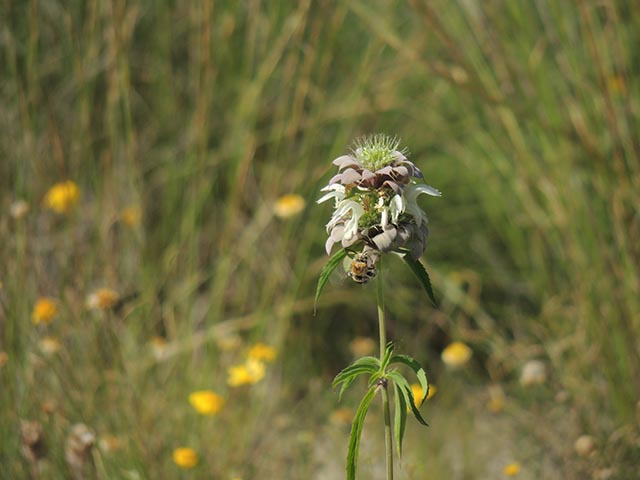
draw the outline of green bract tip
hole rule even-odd
[[[366,168],[372,171],[377,170],[391,164],[398,159],[398,154],[404,154],[398,148],[400,143],[400,139],[383,134],[375,134],[361,137],[355,140],[354,145],[353,153],[357,160]]]

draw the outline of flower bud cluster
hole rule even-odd
[[[333,198],[335,206],[331,219],[326,226],[329,236],[325,246],[328,255],[337,242],[345,248],[362,246],[367,252],[372,250],[382,253],[403,250],[416,260],[421,256],[426,246],[428,234],[427,216],[417,203],[417,199],[420,194],[435,196],[442,195],[438,190],[416,180],[423,180],[424,176],[420,169],[406,157],[406,151],[399,150],[399,140],[385,135],[374,135],[358,140],[350,154],[338,157],[332,163],[338,167],[338,172],[322,190],[327,193],[319,199],[318,204]]]

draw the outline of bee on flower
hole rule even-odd
[[[322,190],[325,194],[317,202],[334,201],[334,212],[326,227],[328,235],[325,248],[329,256],[336,243],[351,250],[362,248],[362,252],[354,255],[350,270],[350,277],[358,283],[365,283],[375,276],[375,265],[381,254],[393,251],[409,255],[414,260],[418,260],[426,248],[428,233],[426,214],[416,202],[421,193],[437,197],[442,194],[436,189],[421,182],[425,178],[420,169],[406,157],[407,151],[399,148],[399,139],[380,134],[358,139],[351,153],[337,158],[332,163],[338,167],[338,172]]]

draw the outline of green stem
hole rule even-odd
[[[382,401],[384,421],[385,444],[387,475],[387,480],[393,480],[393,456],[392,437],[390,413],[388,387],[386,381],[382,385]],[[380,350],[380,358],[382,362],[386,348],[386,334],[383,291],[383,284],[381,268],[381,259],[378,263],[377,288],[377,299],[379,326]]]

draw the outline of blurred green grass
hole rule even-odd
[[[552,1],[310,2],[30,1],[5,1],[0,8],[0,165],[1,345],[9,360],[1,369],[0,460],[7,478],[27,478],[29,467],[21,454],[20,419],[38,419],[44,427],[52,478],[68,475],[62,446],[71,424],[83,421],[101,435],[118,435],[124,446],[117,452],[96,454],[101,478],[178,478],[170,451],[189,444],[202,456],[199,467],[183,477],[295,478],[340,475],[344,450],[327,448],[348,435],[325,430],[336,400],[329,379],[349,361],[349,342],[356,336],[376,336],[372,292],[344,283],[328,287],[316,317],[311,316],[314,282],[323,263],[327,208],[312,205],[331,170],[330,160],[345,151],[356,135],[381,131],[400,136],[416,162],[445,197],[424,203],[432,226],[426,257],[442,306],[432,311],[415,281],[398,266],[391,265],[391,337],[422,361],[437,383],[451,386],[425,414],[434,426],[427,432],[409,432],[405,478],[423,478],[422,467],[438,478],[479,478],[501,475],[503,456],[471,447],[482,434],[507,436],[506,446],[519,445],[524,478],[579,478],[612,466],[619,478],[629,478],[639,455],[637,405],[640,395],[640,217],[640,166],[638,160],[638,44],[640,12],[631,2]],[[239,361],[244,347],[259,340],[278,346],[279,359],[264,382],[242,391],[226,387],[226,368]],[[41,202],[50,185],[67,178],[81,186],[81,202],[73,214],[62,218],[44,210]],[[85,296],[101,285],[139,295],[111,314],[86,312]],[[450,340],[464,340],[474,348],[474,362],[463,376],[442,369],[438,355]],[[209,387],[228,396],[225,411],[212,419],[199,417],[186,402],[189,392]],[[532,391],[517,385],[518,372],[529,358],[543,358],[550,370],[548,382]],[[49,327],[35,328],[30,321],[33,304],[43,294],[59,299],[60,314]],[[504,385],[511,405],[498,421],[483,410],[488,383]],[[292,219],[274,217],[273,201],[290,191],[304,196],[308,208]],[[587,460],[574,455],[573,442],[581,432],[595,435],[601,448]],[[131,230],[119,221],[120,211],[131,204],[142,208],[142,223]],[[46,357],[37,346],[46,333],[61,339],[62,351]],[[28,216],[18,220],[8,216],[10,205],[21,198],[30,204]],[[149,340],[165,338],[171,355],[155,358]],[[232,334],[241,336],[240,350],[226,353],[219,343]],[[54,412],[42,412],[45,400],[55,402]],[[558,405],[556,393],[567,392],[570,400]],[[542,443],[553,451],[543,462]],[[373,459],[368,476],[380,474]]]

